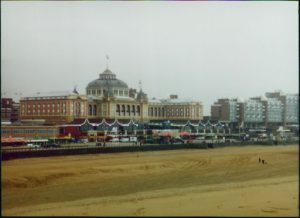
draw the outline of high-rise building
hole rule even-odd
[[[265,124],[265,106],[263,102],[260,99],[252,98],[251,99],[245,100],[242,105],[241,108],[241,120],[243,124],[244,127],[253,127],[264,126]]]
[[[266,124],[267,126],[274,125],[282,125],[284,120],[283,119],[283,112],[284,108],[282,103],[281,102],[281,101],[276,98],[267,98],[266,109]]]
[[[222,99],[218,99],[218,101],[214,103],[215,104],[211,106],[211,119],[214,120],[218,120],[224,122],[233,122],[231,123],[239,122],[239,116],[240,116],[239,112],[240,108],[240,104],[241,100],[239,99],[232,99],[224,98]]]
[[[299,122],[299,95],[297,94],[286,94],[282,92],[278,91],[276,92],[272,92],[266,93],[266,96],[269,98],[274,98],[281,102],[281,103],[283,107],[282,115],[283,117],[283,125],[292,124],[298,124]]]
[[[272,93],[268,93],[264,96],[258,97],[253,97],[247,100],[243,101],[236,99],[220,99],[211,106],[211,118],[214,120],[233,123],[238,122],[239,126],[248,127],[276,127],[281,125],[294,124],[298,124],[299,118],[298,116],[299,106],[298,94],[284,94],[280,92],[276,92]]]

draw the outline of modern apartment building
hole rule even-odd
[[[271,98],[275,98],[281,102],[283,107],[283,121],[284,125],[290,124],[294,124],[299,123],[299,95],[297,94],[286,94],[282,92],[278,91],[276,92],[274,92],[266,93],[266,96]]]
[[[294,124],[298,124],[299,120],[298,114],[299,108],[299,103],[298,94],[284,94],[280,92],[275,92],[273,93],[268,93],[264,96],[258,97],[254,97],[244,101],[236,99],[220,99],[211,106],[211,116],[212,120],[216,120],[233,123],[238,122],[239,126],[248,127],[260,127],[258,126],[270,127],[282,125]]]
[[[235,123],[239,122],[240,116],[240,112],[239,114],[241,100],[239,99],[232,99],[224,98],[222,99],[218,99],[218,101],[214,103],[215,104],[211,106],[211,119],[213,120],[217,120],[223,122],[228,122]]]
[[[241,106],[240,116],[241,118],[240,120],[243,127],[249,127],[249,128],[253,127],[264,126],[265,124],[265,106],[261,99],[253,98],[250,99],[245,101],[244,101]]]

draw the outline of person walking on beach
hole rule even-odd
[[[259,156],[259,163],[261,163],[261,158]]]

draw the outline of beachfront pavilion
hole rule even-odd
[[[196,123],[188,121],[173,121],[147,122],[140,122],[132,120],[124,120],[92,119],[82,119],[80,120],[76,120],[69,124],[63,125],[60,127],[64,129],[60,131],[66,134],[74,136],[75,135],[82,137],[88,135],[88,132],[93,132],[102,135],[112,134],[119,135],[146,135],[148,131],[155,130],[178,130],[179,132],[198,133],[214,133],[221,134],[230,133],[230,129],[226,125],[221,123],[222,122],[212,123],[209,120],[207,123],[203,123],[200,121]],[[76,129],[77,133],[71,131],[69,127],[73,127],[73,130]]]

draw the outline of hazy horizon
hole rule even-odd
[[[210,106],[219,98],[230,98],[237,97],[246,98],[263,95],[267,92],[278,90],[288,93],[298,93],[299,72],[298,63],[298,2],[164,2],[160,1],[150,2],[116,2],[106,1],[50,2],[15,2],[1,1],[1,89],[2,97],[10,97],[17,99],[38,92],[72,90],[76,84],[79,93],[84,94],[87,84],[98,77],[106,68],[106,55],[109,55],[109,68],[116,74],[117,78],[127,83],[130,88],[139,89],[139,81],[142,81],[142,88],[149,98],[166,98],[171,94],[176,94],[180,97],[200,101],[204,106],[204,115],[210,115]]]

